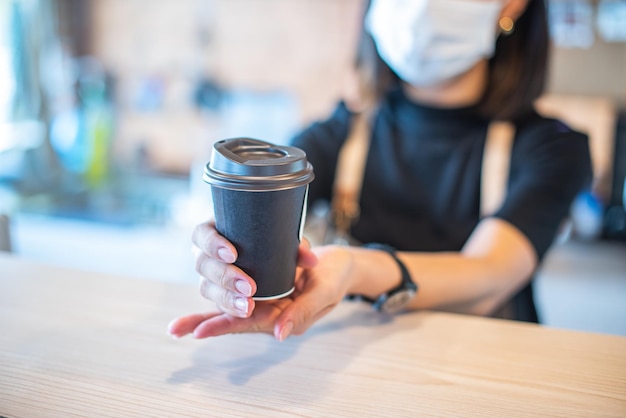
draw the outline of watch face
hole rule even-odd
[[[381,307],[383,312],[390,313],[394,313],[399,311],[405,307],[413,297],[416,293],[414,290],[406,289],[397,292],[389,296],[384,302]]]

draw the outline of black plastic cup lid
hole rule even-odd
[[[309,183],[314,179],[313,166],[307,161],[305,152],[299,148],[287,146],[280,146],[256,139],[246,138],[234,138],[219,141],[214,144],[212,155],[204,170],[203,181],[215,187],[245,191],[274,191],[295,188]]]

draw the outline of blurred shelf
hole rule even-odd
[[[78,189],[71,192],[53,192],[26,197],[21,200],[20,211],[27,214],[70,219],[122,226],[145,225],[162,225],[167,223],[171,217],[171,202],[174,197],[189,192],[189,176],[174,176],[155,173],[124,173],[116,176],[109,184],[92,190],[86,189]]]

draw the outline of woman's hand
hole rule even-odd
[[[215,302],[220,311],[184,316],[176,319],[170,323],[168,331],[172,336],[179,337],[192,333],[197,339],[232,333],[253,332],[263,332],[272,334],[281,341],[291,334],[299,335],[306,331],[314,322],[328,312],[342,300],[349,287],[349,272],[352,260],[349,252],[345,248],[332,246],[319,248],[312,252],[307,242],[300,245],[295,290],[290,296],[278,300],[256,302],[251,298],[257,289],[253,279],[233,264],[237,256],[235,247],[217,232],[213,223],[209,222],[197,226],[193,235],[193,241],[197,248],[196,261],[196,270],[201,274],[200,291],[203,296]]]

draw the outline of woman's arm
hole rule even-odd
[[[490,314],[509,298],[529,280],[537,265],[537,257],[530,241],[516,228],[507,222],[496,218],[487,218],[479,223],[461,252],[424,253],[408,252],[399,253],[398,257],[405,263],[413,279],[420,287],[409,307],[413,309],[435,309],[482,315]],[[395,262],[386,252],[357,248],[349,248],[353,258],[351,274],[352,282],[349,288],[349,293],[360,294],[374,298],[396,286],[400,281],[400,270]]]
[[[197,269],[203,278],[200,286],[201,294],[217,303],[218,311],[184,316],[176,319],[169,325],[169,332],[176,338],[191,333],[197,338],[244,332],[264,332],[273,334],[282,341],[292,334],[301,334],[342,300],[346,294],[361,294],[375,298],[400,283],[400,269],[387,253],[377,250],[338,246],[320,247],[311,252],[306,243],[301,247],[296,291],[287,298],[255,303],[251,298],[255,288],[253,279],[232,264],[238,256],[233,246],[217,233],[212,222],[197,226],[193,241],[198,246]],[[424,308],[449,310],[477,314],[489,314],[526,282],[536,266],[536,257],[532,246],[522,233],[506,222],[498,219],[486,219],[480,223],[460,253],[399,253],[420,288],[410,307],[416,309]]]

